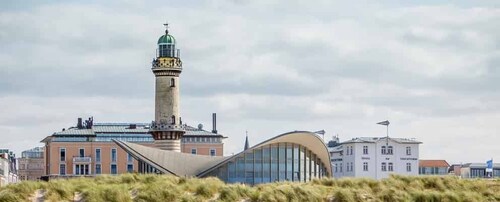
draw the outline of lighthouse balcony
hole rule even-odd
[[[173,130],[184,131],[185,129],[185,125],[176,124],[164,123],[158,123],[154,121],[151,124],[150,130],[153,131],[162,131],[169,130],[169,131]]]
[[[182,69],[182,61],[178,58],[164,57],[160,57],[158,58],[157,58],[152,61],[152,65],[153,69],[156,68],[169,68]]]

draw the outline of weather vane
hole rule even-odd
[[[168,21],[167,22],[162,25],[164,25],[166,30],[165,33],[168,34],[168,30],[169,26]]]

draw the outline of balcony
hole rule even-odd
[[[152,66],[153,70],[160,68],[171,68],[172,70],[181,71],[182,69],[182,61],[178,58],[157,58],[152,61]]]
[[[90,163],[93,161],[90,159],[93,159],[89,156],[84,157],[86,156],[83,157],[77,156],[75,157],[73,157],[73,163]]]
[[[162,123],[158,123],[154,121],[152,121],[150,129],[150,131],[166,131],[164,130],[173,131],[185,131],[185,125],[182,124],[182,121],[180,124]]]

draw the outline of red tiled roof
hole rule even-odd
[[[450,165],[444,160],[419,160],[419,167],[449,167]]]

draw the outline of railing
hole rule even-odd
[[[163,67],[171,68],[175,68],[182,69],[182,62],[180,59],[176,58],[172,59],[166,58],[160,58],[158,59],[154,59],[152,62],[153,69],[154,68]]]
[[[152,121],[151,125],[150,130],[164,130],[168,129],[179,130],[185,130],[185,125],[180,125],[164,123],[158,123],[154,121]]]
[[[89,157],[83,157],[77,156],[79,157],[73,157],[73,163],[91,163],[92,161],[91,159],[93,158]]]

